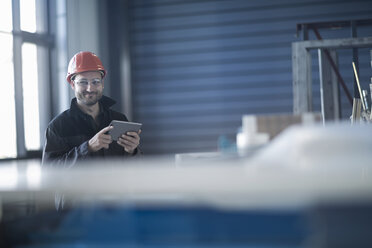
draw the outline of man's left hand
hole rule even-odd
[[[121,135],[117,141],[118,144],[123,147],[125,151],[131,154],[133,154],[135,150],[138,146],[140,142],[140,138],[139,133],[140,135],[141,131],[140,129],[139,132],[129,132],[126,134]]]

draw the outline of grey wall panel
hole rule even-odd
[[[296,23],[372,18],[372,0],[303,0],[299,1],[291,0],[162,0],[137,0],[129,2],[130,37],[133,97],[133,108],[134,121],[143,122],[142,146],[146,154],[172,153],[216,150],[219,136],[224,135],[233,139],[241,123],[241,115],[246,114],[292,113],[292,76],[291,43],[302,39],[296,37]],[[339,61],[341,72],[352,91],[351,51],[339,51]],[[313,51],[313,108],[320,111],[320,97],[317,52]],[[365,52],[360,49],[361,80],[366,85],[371,75],[369,52]],[[350,30],[346,29],[337,30],[320,30],[322,37],[328,39],[333,38],[350,37]],[[341,89],[343,116],[346,120],[350,114],[351,108]],[[358,29],[358,35],[372,36],[372,27],[363,27]],[[310,38],[315,39],[314,33],[310,32]],[[365,61],[369,62],[364,66]]]

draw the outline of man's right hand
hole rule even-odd
[[[109,126],[104,128],[100,131],[93,137],[89,140],[88,145],[88,147],[89,151],[94,152],[95,152],[103,148],[108,149],[110,144],[112,143],[112,140],[111,135],[105,133],[113,129],[113,126]]]

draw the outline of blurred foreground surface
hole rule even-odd
[[[265,146],[253,149],[249,156],[243,157],[236,154],[219,152],[197,156],[192,159],[188,156],[148,158],[125,161],[93,161],[78,164],[72,168],[41,168],[38,161],[3,162],[0,166],[0,198],[1,202],[0,247],[223,247],[372,247],[372,126],[351,126],[347,124],[325,126],[294,127],[287,130]],[[56,193],[64,196],[65,206],[63,211],[55,211],[54,198]]]

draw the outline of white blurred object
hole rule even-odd
[[[321,121],[321,114],[319,113],[309,112],[296,115],[292,114],[287,114],[283,113],[279,114],[255,115],[244,115],[242,119],[242,131],[237,134],[237,146],[239,155],[242,156],[252,155],[253,153],[271,140],[284,130],[290,126],[295,124],[310,125]]]
[[[370,167],[372,160],[372,125],[364,125],[352,126],[348,123],[334,123],[325,125],[293,126],[286,130],[270,143],[265,149],[258,152],[253,159],[254,163],[263,166],[267,165],[271,167],[283,168],[284,167],[295,169],[304,169],[333,168],[337,169],[348,168],[357,168]]]
[[[177,166],[186,165],[184,164],[188,165],[191,163],[201,161],[207,161],[216,160],[221,158],[221,156],[220,152],[200,152],[198,153],[183,153],[175,154],[175,165]]]
[[[17,164],[15,163],[11,163],[7,166],[0,166],[0,188],[3,189],[12,189],[17,186],[18,180],[18,171]]]
[[[303,125],[311,125],[317,122],[317,117],[319,116],[315,113],[308,112],[301,114],[301,120]]]
[[[257,130],[257,121],[256,116],[252,115],[244,115],[242,119],[242,131],[237,134],[237,147],[239,155],[244,156],[249,154],[254,150],[259,147],[267,143],[268,143],[270,137],[268,133],[259,133]]]

